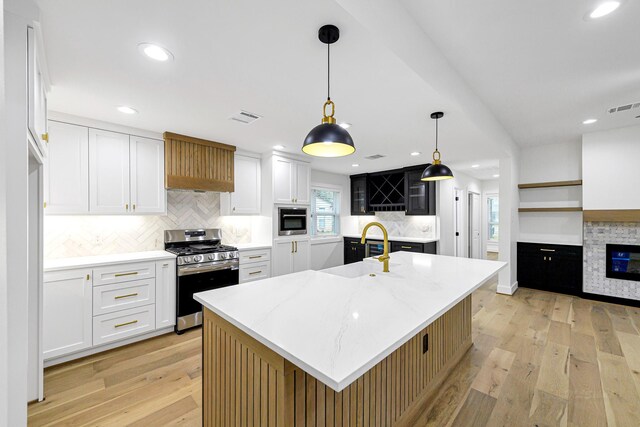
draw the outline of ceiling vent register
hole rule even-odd
[[[234,115],[229,118],[232,120],[237,121],[246,124],[250,124],[261,118],[259,115],[241,110],[241,111]]]
[[[615,107],[608,108],[607,112],[611,114],[615,113],[628,111],[640,108],[640,102],[635,102],[637,103],[632,103],[619,106]]]
[[[366,156],[365,159],[372,160],[376,160],[385,157],[384,155],[378,154],[373,154],[375,155]]]

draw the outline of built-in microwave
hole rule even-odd
[[[307,235],[307,207],[278,207],[278,236],[299,235]]]

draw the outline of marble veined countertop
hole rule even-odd
[[[488,280],[507,265],[503,262],[404,252],[391,253],[390,273],[382,273],[382,263],[370,258],[360,262],[319,271],[310,270],[195,294],[196,300],[240,329],[335,390],[340,391],[394,351]]]
[[[44,272],[62,270],[72,268],[80,268],[88,266],[100,266],[125,263],[157,260],[164,259],[175,259],[176,255],[163,250],[157,250],[153,251],[149,251],[92,256],[76,257],[54,259],[44,260]]]
[[[389,235],[388,238],[389,241],[405,242],[416,243],[428,243],[435,242],[439,241],[439,238],[413,237],[407,237],[393,236]],[[382,234],[368,233],[366,238],[372,240],[382,240],[383,238]],[[361,234],[344,234],[343,237],[356,238],[361,239]],[[372,229],[374,231],[378,230]]]

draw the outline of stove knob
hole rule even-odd
[[[219,254],[221,259],[225,259],[227,258],[227,254],[225,253],[221,253]]]
[[[203,260],[203,255],[197,255],[193,257],[194,262],[202,262]]]
[[[190,263],[191,261],[191,257],[187,256],[183,258],[184,263]]]
[[[213,260],[215,259],[214,254],[209,254],[208,257],[209,260]]]

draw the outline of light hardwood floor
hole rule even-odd
[[[496,294],[493,282],[473,294],[473,327],[474,345],[444,384],[434,404],[422,414],[418,426],[640,426],[640,309],[590,301],[568,296],[520,288],[513,297]],[[196,329],[181,336],[171,334],[49,369],[45,373],[46,401],[29,406],[29,425],[118,426],[201,425],[201,332]]]

